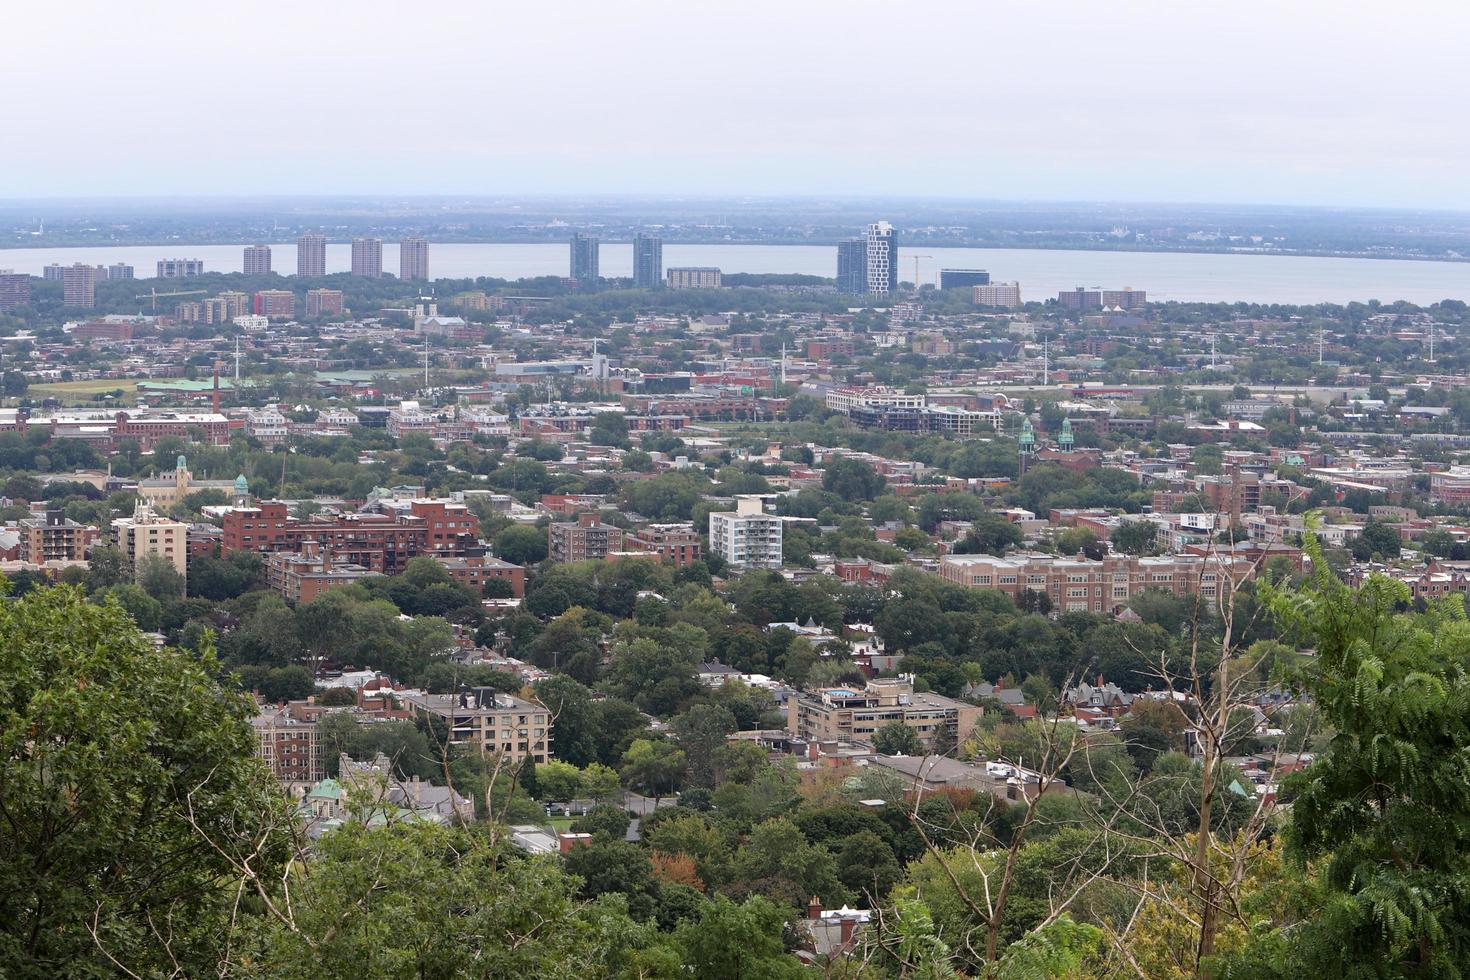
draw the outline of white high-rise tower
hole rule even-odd
[[[866,233],[866,283],[868,293],[885,295],[897,289],[897,240],[895,231],[888,221],[878,221],[868,226]]]

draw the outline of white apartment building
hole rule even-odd
[[[847,414],[858,408],[887,407],[915,409],[926,407],[926,396],[921,393],[909,394],[899,389],[886,386],[840,387],[829,390],[826,394],[826,408]]]
[[[497,435],[507,435],[512,432],[509,415],[481,406],[466,406],[459,409],[458,416],[460,421],[470,426],[476,434]]]
[[[268,329],[270,324],[268,317],[256,314],[246,314],[234,317],[233,324],[247,332],[260,332]]]
[[[317,421],[318,425],[323,427],[342,428],[360,424],[360,420],[356,414],[344,408],[333,407],[325,409],[318,414]]]
[[[420,432],[433,436],[437,426],[437,418],[423,409],[417,400],[406,400],[390,411],[387,421],[387,430],[390,436],[397,439],[410,432]]]
[[[258,409],[248,409],[245,413],[246,428],[248,435],[266,445],[274,445],[286,442],[289,432],[286,417],[277,409],[266,407]]]
[[[710,551],[720,556],[732,566],[743,569],[762,568],[776,569],[782,567],[783,522],[780,516],[765,514],[761,497],[755,495],[736,497],[736,510],[732,512],[714,512],[709,515],[709,531]]]

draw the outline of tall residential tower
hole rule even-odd
[[[326,275],[326,247],[327,239],[323,234],[305,233],[297,238],[297,275],[305,277],[319,277]]]
[[[376,238],[363,237],[354,239],[351,250],[351,275],[368,278],[380,278],[382,274],[382,241]]]
[[[656,289],[662,285],[662,241],[659,237],[635,233],[633,240],[633,281],[635,288]]]
[[[595,287],[600,277],[599,264],[600,241],[597,237],[575,232],[570,239],[570,277],[578,282],[579,286]]]
[[[844,241],[838,243],[837,263],[837,291],[842,294],[860,295],[867,292],[866,255],[867,244],[865,239],[857,238]]]
[[[866,248],[865,252],[867,292],[882,295],[896,291],[898,283],[898,249],[896,232],[888,221],[878,221],[868,226],[866,234]]]
[[[244,248],[243,259],[243,271],[246,276],[268,275],[271,271],[271,249],[269,245],[250,245]]]
[[[419,237],[408,237],[400,241],[400,280],[429,280],[429,251],[427,239]]]

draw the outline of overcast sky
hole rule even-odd
[[[1465,40],[1470,17],[1463,3],[1135,0],[956,2],[877,0],[590,0],[381,2],[377,0],[13,2],[6,4],[0,91],[0,197],[189,194],[452,193],[884,194],[1026,199],[1249,202],[1470,208]]]

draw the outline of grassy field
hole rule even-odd
[[[92,396],[120,390],[123,394],[121,403],[130,404],[135,400],[137,381],[125,379],[98,379],[92,380],[35,384],[29,386],[27,393],[32,400],[38,401],[48,398],[55,398],[66,404],[104,404],[99,402],[94,402]]]

